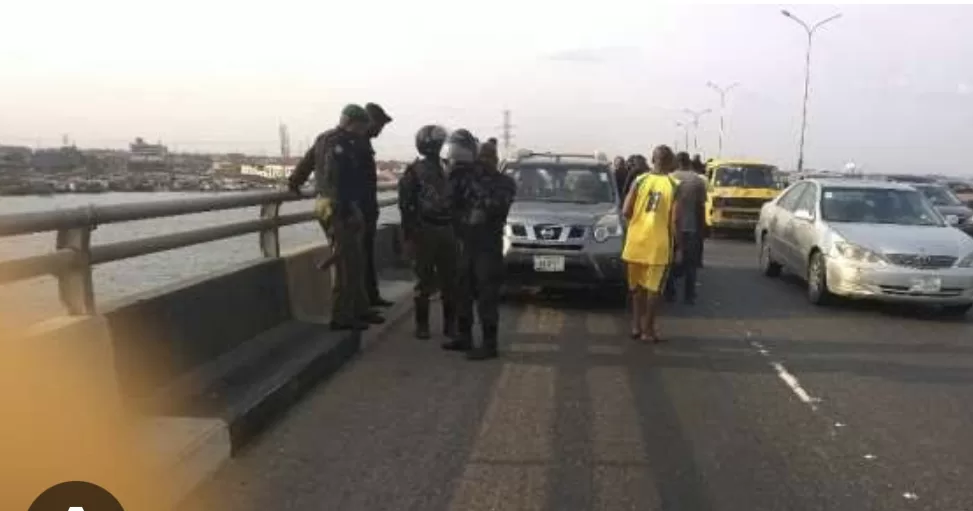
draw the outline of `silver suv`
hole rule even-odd
[[[620,217],[621,202],[612,170],[606,157],[598,155],[539,153],[522,151],[517,156],[502,163],[501,170],[516,181],[518,190],[503,236],[507,287],[588,288],[625,293],[625,271],[621,258],[623,229]]]

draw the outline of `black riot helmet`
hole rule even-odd
[[[457,129],[448,136],[446,143],[445,159],[452,162],[462,162],[471,163],[475,161],[478,155],[479,141],[467,129]]]
[[[415,138],[415,146],[420,155],[428,157],[437,158],[447,138],[447,131],[443,127],[436,125],[427,125],[420,128],[417,132]]]

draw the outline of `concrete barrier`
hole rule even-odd
[[[311,387],[334,373],[360,350],[363,337],[356,333],[330,331],[327,324],[330,317],[332,276],[317,266],[331,255],[330,248],[322,244],[294,249],[275,259],[265,259],[229,268],[220,272],[131,296],[107,305],[98,316],[54,318],[33,328],[29,341],[49,348],[52,359],[70,360],[83,365],[99,376],[99,384],[123,407],[144,417],[146,437],[161,476],[171,472],[176,501],[220,467],[221,463],[301,397]],[[398,225],[382,225],[377,232],[375,250],[377,268],[407,277]],[[409,297],[411,284],[405,281],[382,282],[383,292],[392,299]],[[397,318],[404,317],[406,299],[388,311],[389,324],[369,330],[365,338],[375,338]]]

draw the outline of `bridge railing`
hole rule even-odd
[[[299,195],[286,191],[249,192],[132,204],[96,205],[53,211],[0,215],[0,237],[14,236],[55,231],[56,235],[55,251],[45,254],[0,261],[0,285],[47,275],[56,276],[60,299],[70,315],[94,314],[96,309],[91,271],[95,265],[259,232],[259,245],[263,257],[273,258],[280,255],[279,228],[315,220],[314,210],[282,215],[280,209],[283,203],[310,199],[315,195],[305,192]],[[100,225],[260,206],[259,218],[163,235],[91,246],[91,232]],[[394,205],[396,198],[379,199],[379,207]],[[380,183],[379,192],[395,190],[395,184]]]

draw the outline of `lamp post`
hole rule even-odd
[[[711,81],[706,84],[720,95],[720,120],[718,146],[718,157],[722,156],[723,143],[725,130],[725,126],[724,122],[726,102],[726,96],[728,92],[740,84],[735,82],[725,87],[721,87]]]
[[[804,148],[806,128],[806,118],[809,89],[810,60],[812,44],[812,37],[815,31],[825,24],[841,17],[841,13],[836,14],[813,25],[809,25],[788,11],[783,9],[781,13],[786,17],[793,20],[801,26],[807,32],[807,42],[805,72],[804,95],[802,110],[801,132],[799,146],[799,153],[797,167],[798,172],[803,171],[804,157]]]
[[[689,136],[688,132],[689,124],[679,121],[675,123],[678,128],[680,128],[683,130],[684,146],[687,153],[689,149]],[[678,150],[678,139],[677,141],[676,146]]]
[[[702,116],[712,111],[711,109],[707,109],[700,111],[695,111],[688,109],[684,109],[684,112],[691,116],[693,118],[692,125],[694,129],[693,134],[693,141],[694,153],[698,154],[699,150],[698,141],[698,135],[699,121]],[[687,144],[687,150],[688,148],[688,142]]]

